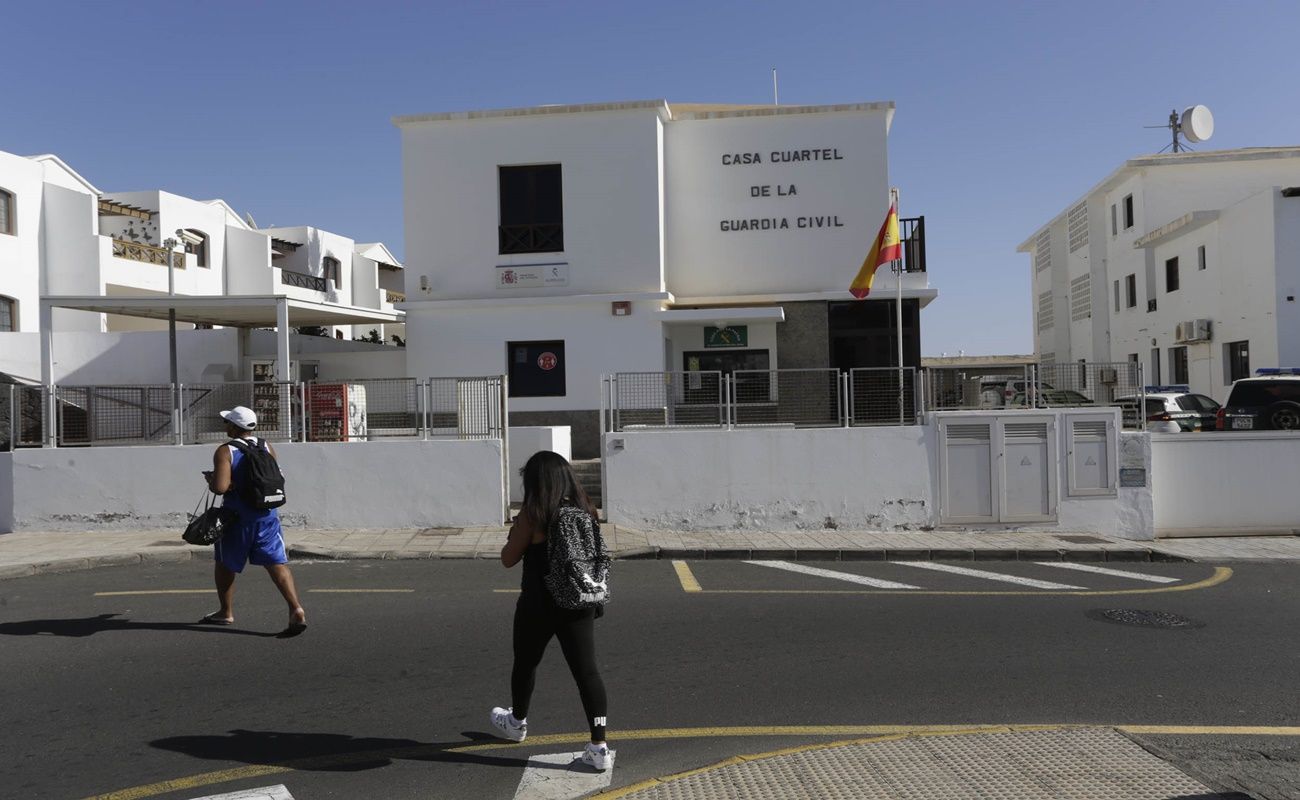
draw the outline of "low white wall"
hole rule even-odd
[[[283,443],[275,444],[286,478],[289,503],[280,510],[285,524],[313,528],[393,528],[494,526],[502,524],[504,507],[500,440],[402,441],[343,443]],[[0,454],[0,532],[19,530],[82,530],[172,528],[178,536],[202,490],[201,470],[210,469],[213,446],[187,446],[26,449]]]
[[[535,453],[545,450],[556,452],[566,459],[571,460],[571,426],[521,426],[509,428],[509,458],[510,498],[511,502],[522,502],[523,494],[523,484],[520,471],[529,458]]]
[[[791,530],[837,528],[881,530],[914,529],[932,525],[935,516],[932,474],[933,429],[927,426],[886,428],[635,431],[606,435],[605,455],[606,495],[603,503],[610,522],[643,528],[687,530],[728,529]]]
[[[638,431],[604,435],[605,510],[611,522],[637,528],[687,530],[746,529],[784,531],[833,529],[890,531],[928,529],[938,526],[938,429],[934,424],[913,427]],[[1114,495],[1078,497],[1068,496],[1065,447],[1060,447],[1056,522],[968,525],[969,530],[1037,530],[1100,534],[1141,540],[1152,538],[1152,500],[1150,487],[1119,488]],[[1149,440],[1145,434],[1121,434],[1120,464],[1147,471],[1149,464]]]
[[[1293,487],[1300,470],[1300,434],[1281,432],[1207,432],[1192,434],[1155,434],[1151,436],[1155,527],[1157,536],[1199,536],[1240,534],[1295,533],[1300,527],[1300,494]]]

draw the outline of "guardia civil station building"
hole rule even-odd
[[[847,290],[884,220],[889,204],[888,137],[895,109],[892,101],[816,106],[680,105],[656,100],[416,115],[395,118],[402,137],[406,247],[408,373],[417,377],[508,374],[512,425],[570,425],[574,457],[597,456],[601,375],[610,373],[712,370],[883,367],[897,366],[896,277],[882,266],[868,299],[855,301]],[[919,365],[919,310],[936,297],[925,272],[923,219],[901,211],[906,271],[901,275],[904,363]]]

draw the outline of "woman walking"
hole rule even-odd
[[[560,518],[577,512],[589,517],[594,530],[598,531],[597,514],[565,458],[549,450],[535,453],[522,469],[524,492],[522,507],[511,528],[500,558],[507,569],[523,560],[521,591],[514,615],[513,630],[512,707],[492,709],[489,721],[504,738],[522,742],[527,734],[527,716],[537,668],[552,637],[557,638],[578,689],[590,729],[590,742],[583,751],[582,762],[602,771],[611,768],[615,754],[605,742],[607,706],[606,690],[595,659],[594,622],[604,611],[598,604],[575,610],[559,607],[547,585],[549,564],[547,540]]]

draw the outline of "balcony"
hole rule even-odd
[[[926,258],[924,216],[912,218],[900,218],[900,239],[903,255],[903,271],[908,273],[919,272],[926,272]]]
[[[325,278],[285,270],[281,270],[281,280],[282,284],[319,292],[323,293],[327,291],[327,282]]]
[[[499,226],[499,254],[549,253],[564,251],[563,234],[563,224],[549,224],[503,225]]]
[[[174,266],[178,269],[185,269],[185,254],[175,254],[167,249],[139,243],[116,239],[112,239],[112,256],[118,258],[167,267],[172,256],[176,255]]]

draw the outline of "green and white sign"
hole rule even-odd
[[[748,339],[747,326],[708,327],[704,327],[704,348],[719,348],[744,347],[748,346]]]

